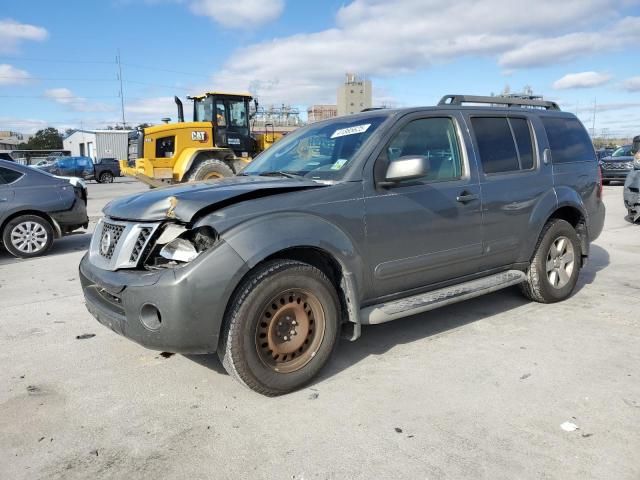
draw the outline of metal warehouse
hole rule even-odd
[[[128,144],[128,135],[131,130],[76,130],[63,140],[64,149],[71,151],[71,156],[86,156],[90,157],[95,161],[101,158],[110,158],[123,159],[127,158]]]

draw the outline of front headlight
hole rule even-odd
[[[152,253],[149,257],[146,266],[152,268],[170,268],[179,266],[190,262],[206,251],[215,246],[219,239],[218,233],[210,227],[206,226],[191,229],[175,224],[168,224],[158,238]]]

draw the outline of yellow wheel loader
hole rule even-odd
[[[272,130],[266,133],[252,134],[250,124],[250,109],[251,95],[242,93],[207,92],[201,95],[187,98],[193,101],[193,122],[185,122],[182,100],[175,96],[178,112],[178,122],[158,125],[131,132],[129,136],[129,154],[127,160],[120,160],[121,170],[123,174],[137,178],[153,187],[162,186],[168,184],[227,177],[233,175],[243,168],[259,152],[273,145],[283,135]]]

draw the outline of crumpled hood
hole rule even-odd
[[[251,176],[241,176],[218,180],[210,180],[156,189],[114,200],[105,206],[103,213],[107,216],[115,219],[145,221],[158,221],[168,219],[174,219],[184,222],[191,222],[198,212],[205,210],[209,212],[217,208],[241,201],[298,190],[324,187],[325,185],[310,180]]]

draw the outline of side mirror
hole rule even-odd
[[[430,168],[429,160],[423,156],[403,156],[391,162],[387,168],[384,181],[378,183],[379,186],[388,187],[404,181],[412,180],[423,177],[427,174]]]

